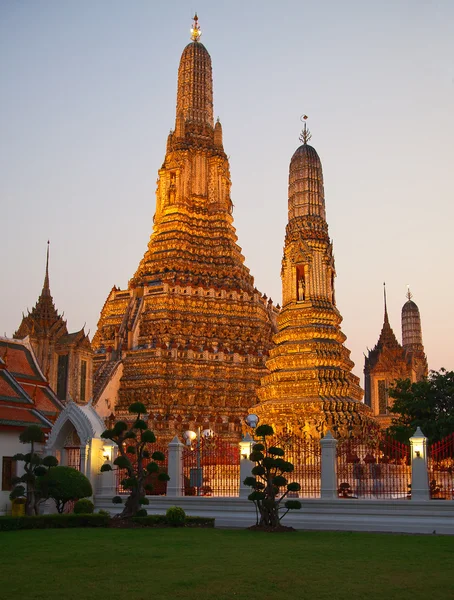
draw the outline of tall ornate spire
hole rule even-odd
[[[200,125],[209,125],[212,129],[214,125],[213,110],[213,94],[211,57],[203,44],[198,41],[201,35],[197,14],[195,15],[191,38],[193,41],[186,46],[182,53],[178,73],[178,80],[175,133],[179,137],[184,137],[186,122],[193,123]]]
[[[192,40],[183,51],[179,67],[175,130],[168,135],[165,158],[158,174],[154,223],[147,250],[127,290],[112,290],[103,308],[93,344],[97,350],[111,348],[108,356],[123,360],[123,376],[111,384],[118,387],[117,411],[125,410],[133,400],[142,401],[159,415],[180,415],[185,423],[212,416],[219,428],[236,414],[239,419],[255,401],[255,391],[265,371],[265,354],[270,346],[274,319],[274,308],[255,288],[253,278],[245,264],[233,224],[229,162],[223,148],[221,122],[213,123],[212,67],[209,53],[200,41],[200,30],[196,15],[192,31]],[[106,371],[100,369],[98,381],[107,380]]]
[[[300,136],[301,145],[295,152],[291,160],[289,173],[288,202],[288,208],[289,226],[293,219],[298,219],[298,228],[302,227],[307,231],[312,230],[314,236],[322,235],[324,239],[328,239],[325,208],[323,174],[321,162],[316,150],[306,142],[310,141],[311,135],[304,120],[304,128]],[[307,119],[306,115],[302,118]]]
[[[21,324],[14,337],[21,339],[29,335],[38,335],[47,333],[51,330],[66,330],[66,325],[62,317],[55,308],[50,289],[49,278],[49,253],[50,241],[47,242],[45,276],[42,290],[37,302],[31,311],[23,319]]]
[[[383,286],[384,312],[384,319],[382,329],[375,349],[384,347],[395,348],[400,347],[397,339],[391,327],[389,320],[387,308],[387,303],[386,284],[384,281]]]
[[[416,304],[412,299],[413,296],[408,287],[406,296],[408,299],[402,308],[401,318],[402,324],[402,344],[404,349],[423,351],[424,349],[422,338],[422,333],[421,320],[418,306]]]
[[[309,134],[305,126],[301,139],[302,143],[291,158],[289,174],[289,221],[287,225],[281,274],[283,295],[283,307],[277,319],[277,332],[274,337],[275,345],[266,364],[271,374],[264,376],[257,392],[261,402],[251,409],[264,422],[271,424],[278,431],[291,431],[316,438],[324,435],[329,430],[345,435],[352,431],[359,432],[367,423],[368,409],[360,402],[363,393],[359,385],[359,378],[351,372],[354,365],[350,358],[350,352],[344,345],[346,338],[340,328],[342,318],[335,305],[334,288],[335,269],[332,245],[326,224],[322,166],[316,150],[307,144]]]

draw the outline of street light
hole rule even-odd
[[[248,426],[253,429],[255,429],[257,426],[260,419],[259,418],[256,414],[250,414],[246,417],[245,421]]]
[[[199,426],[196,432],[189,430],[185,431],[183,435],[186,441],[186,445],[191,446],[194,440],[196,440],[196,468],[190,469],[190,487],[196,487],[197,491],[197,496],[201,496],[201,490],[203,483],[203,469],[201,465],[202,461],[202,450],[201,439],[211,439],[214,435],[214,431],[211,429],[206,429],[202,430]]]

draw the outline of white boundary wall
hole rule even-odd
[[[420,502],[404,500],[364,500],[342,499],[328,500],[318,499],[308,500],[302,499],[302,510],[292,511],[285,516],[282,523],[300,530],[326,530],[434,534],[454,534],[454,501],[433,500],[426,502]],[[245,528],[255,524],[255,509],[252,502],[241,498],[196,497],[192,496],[175,498],[160,496],[148,496],[150,503],[146,508],[149,514],[164,514],[169,507],[177,505],[183,508],[188,515],[211,517],[216,519],[215,527],[236,528]],[[112,504],[112,496],[97,496],[95,500],[96,509],[108,510],[112,515],[121,511],[121,505]]]

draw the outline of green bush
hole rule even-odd
[[[102,509],[100,509],[97,514],[109,517],[110,519],[110,512]]]
[[[55,514],[51,515],[28,516],[20,517],[0,517],[0,531],[9,531],[27,529],[71,528],[80,527],[108,527],[110,520],[109,516],[97,514],[83,514],[79,515],[73,514]]]
[[[136,513],[136,515],[135,516],[140,518],[141,517],[147,517],[148,514],[146,509],[139,509]]]
[[[145,517],[141,517],[137,516],[132,518],[133,522],[145,527],[156,527],[169,525],[166,515],[149,515]],[[215,523],[215,518],[185,516],[184,527],[214,527]]]
[[[209,527],[213,528],[215,525],[215,520],[214,518],[194,516],[186,516],[185,527]]]
[[[94,506],[93,502],[86,498],[84,498],[79,500],[75,503],[74,510],[74,514],[92,514],[94,511]]]
[[[57,466],[49,469],[45,476],[39,478],[37,488],[43,497],[47,498],[51,498],[55,500],[58,512],[62,513],[66,503],[70,501],[75,501],[92,495],[92,487],[89,480],[84,474],[73,468],[65,466]]]
[[[138,516],[132,517],[132,521],[145,527],[153,527],[167,524],[167,521],[165,515],[156,515]]]
[[[180,526],[184,526],[186,517],[186,513],[181,507],[173,506],[168,509],[166,513],[166,517],[168,524],[176,527]]]

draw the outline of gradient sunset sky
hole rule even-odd
[[[300,116],[305,114],[324,168],[327,217],[337,263],[336,297],[356,372],[362,379],[363,353],[376,344],[383,321],[383,281],[387,284],[388,310],[393,330],[400,341],[400,312],[409,283],[422,316],[423,338],[430,368],[454,368],[453,248],[454,230],[454,6],[453,0],[311,1],[216,1],[86,0],[0,0],[0,190],[3,251],[1,271],[0,333],[11,336],[20,324],[22,312],[35,305],[43,284],[47,240],[51,239],[50,284],[57,309],[65,314],[70,332],[85,326],[93,336],[101,308],[113,284],[125,289],[146,249],[152,228],[157,172],[164,158],[167,134],[174,126],[178,62],[188,39],[193,15],[197,9],[203,42],[213,60],[215,116],[222,120],[225,151],[230,158],[235,225],[241,248],[259,290],[281,303],[280,269],[287,214],[288,162],[299,144]]]

